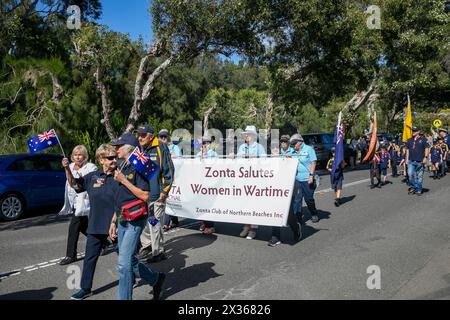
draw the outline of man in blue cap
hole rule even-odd
[[[171,189],[174,176],[174,168],[168,148],[154,136],[154,129],[148,125],[142,125],[137,128],[138,138],[140,148],[149,158],[160,167],[158,173],[154,175],[150,181],[150,202],[154,204],[149,207],[149,222],[144,229],[140,239],[142,247],[139,253],[139,258],[148,262],[158,262],[165,259],[163,232],[161,223],[164,219],[166,200]]]
[[[408,170],[409,184],[408,194],[415,194],[420,196],[423,192],[422,187],[423,176],[425,167],[430,151],[430,147],[426,138],[420,134],[420,128],[416,126],[412,127],[413,135],[406,143],[406,161],[408,166]]]

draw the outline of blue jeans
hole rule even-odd
[[[159,273],[151,270],[137,259],[135,255],[140,237],[144,227],[147,222],[147,219],[141,219],[141,220],[119,223],[118,228],[118,240],[119,256],[118,261],[119,283],[119,300],[131,300],[132,298],[133,286],[135,278],[142,278],[151,286],[155,285],[159,276]]]
[[[315,205],[314,196],[314,192],[316,187],[315,182],[309,185],[307,181],[302,182],[295,180],[294,191],[293,195],[294,199],[293,209],[295,214],[296,214],[298,219],[302,224],[302,202],[304,198],[311,215],[317,215],[317,210]]]
[[[421,162],[408,160],[408,168],[409,186],[415,190],[417,192],[421,193],[422,191],[423,174],[424,174],[425,167]]]

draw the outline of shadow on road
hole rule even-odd
[[[59,209],[55,208],[49,209],[51,210],[45,208],[41,209],[34,210],[28,214],[28,213],[20,219],[16,221],[6,222],[2,221],[0,224],[0,231],[11,230],[17,230],[31,227],[47,225],[57,223],[65,223],[70,220],[71,216],[58,216]],[[42,215],[42,212],[48,212],[52,214],[48,214]]]
[[[6,294],[4,295],[0,295],[0,300],[49,300],[53,298],[53,292],[58,288],[54,287],[50,287],[46,288],[37,290],[28,290],[11,293]]]
[[[340,204],[342,205],[355,199],[356,197],[356,195],[351,195],[353,196],[343,197],[340,199]]]
[[[186,267],[186,260],[189,256],[184,252],[191,249],[197,249],[208,246],[216,240],[218,236],[212,235],[206,236],[202,234],[190,234],[192,235],[181,236],[168,240],[165,245],[166,253],[168,259],[155,264],[148,264],[148,266],[154,270],[166,273],[167,276],[165,280],[163,298],[166,298],[184,290],[198,286],[199,284],[223,275],[216,273],[212,268],[216,265],[211,262],[201,263]]]

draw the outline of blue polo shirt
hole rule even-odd
[[[122,218],[120,214],[122,206],[135,201],[139,200],[127,187],[120,183],[119,182],[117,189],[115,197],[115,210],[119,217],[120,221],[122,221]],[[144,191],[150,191],[150,185],[148,180],[138,172],[134,168],[129,162],[122,170],[123,175],[135,186],[140,189]],[[137,218],[139,219],[146,218],[146,216],[144,216]]]
[[[202,156],[203,155],[203,158],[214,158],[218,157],[218,155],[214,150],[210,149],[204,154],[202,154],[202,151],[201,151],[198,153],[197,153],[196,157],[201,158]]]
[[[427,140],[424,136],[420,136],[416,139],[414,139],[414,137],[410,138],[406,143],[406,147],[409,151],[409,160],[413,161],[422,162],[422,161],[425,156],[425,151],[428,147],[429,149],[429,144]]]
[[[88,174],[81,178],[75,179],[78,186],[77,193],[87,191],[89,197],[90,207],[89,222],[87,232],[89,234],[108,234],[111,221],[115,211],[114,200],[116,192],[118,188],[118,182],[114,180],[114,175],[112,174],[106,175],[101,169]]]
[[[283,158],[287,155],[291,155],[295,153],[295,149],[292,147],[290,145],[286,151],[281,148],[280,149],[280,157]]]
[[[176,157],[180,157],[182,156],[180,148],[176,145],[172,143],[171,142],[168,146],[169,151],[172,156],[173,153]]]
[[[299,151],[293,153],[293,158],[298,158],[298,164],[297,171],[296,180],[300,182],[304,182],[308,180],[310,172],[312,162],[317,161],[317,157],[315,151],[312,147],[307,145],[303,143],[301,146]]]
[[[237,158],[246,158],[250,156],[259,157],[266,157],[266,152],[263,146],[255,141],[252,145],[249,146],[249,145],[245,143],[241,145],[240,146],[237,153]]]

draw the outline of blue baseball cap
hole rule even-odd
[[[148,133],[154,134],[154,130],[151,126],[147,125],[142,125],[137,128],[137,131],[139,134]]]
[[[135,136],[131,133],[129,132],[125,132],[117,139],[112,141],[111,144],[111,145],[115,146],[126,145],[124,144],[135,146],[135,147],[139,146],[139,143]]]

